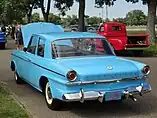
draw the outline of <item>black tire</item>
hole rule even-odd
[[[49,82],[47,81],[45,86],[45,90],[44,88],[45,92],[44,90],[45,100],[47,105],[49,109],[54,110],[59,110],[61,102],[58,100],[53,98],[50,88]]]
[[[5,47],[6,49],[5,44],[2,44],[0,48],[1,49],[5,49]]]
[[[95,31],[95,28],[91,27],[86,30],[90,32],[91,31]]]
[[[17,72],[15,70],[14,73],[14,77],[17,85],[18,84],[23,84],[24,82],[19,76]]]

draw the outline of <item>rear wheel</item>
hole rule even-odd
[[[23,84],[24,82],[19,76],[17,72],[15,70],[14,73],[14,77],[17,85],[18,84]]]
[[[45,95],[45,99],[48,107],[49,108],[52,110],[58,110],[60,105],[60,101],[56,99],[53,98],[52,93],[50,89],[50,85],[48,81],[47,80],[45,87],[45,93],[44,91]]]

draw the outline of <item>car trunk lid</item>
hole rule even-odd
[[[110,80],[126,78],[130,78],[137,77],[139,74],[138,68],[132,63],[129,61],[122,60],[119,58],[113,56],[109,56],[107,57],[89,57],[83,58],[65,59],[59,59],[58,62],[59,63],[62,65],[74,70],[78,73],[78,77],[81,81],[85,81],[102,80]]]

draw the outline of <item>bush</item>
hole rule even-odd
[[[157,56],[157,44],[153,44],[155,45],[150,46],[148,49],[144,50],[144,54],[148,55],[149,56]]]

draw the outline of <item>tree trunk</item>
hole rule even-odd
[[[27,15],[27,22],[30,23],[32,22],[32,15],[28,14]]]
[[[80,32],[84,32],[85,30],[85,23],[84,19],[85,15],[85,0],[79,0],[79,30]]]
[[[157,0],[148,0],[148,20],[147,27],[147,31],[149,34],[149,43],[155,43],[156,42],[157,44],[157,40],[154,39],[156,39],[155,26],[156,12]]]
[[[46,13],[42,15],[44,16],[44,21],[47,22],[48,22],[48,14]]]
[[[45,22],[48,22],[48,18],[50,10],[51,2],[51,0],[48,0],[47,6],[47,10],[45,12],[44,4],[44,0],[42,0],[41,3],[41,9],[44,19]]]
[[[30,7],[28,12],[27,15],[27,22],[30,23],[32,22],[32,13],[33,7]]]

